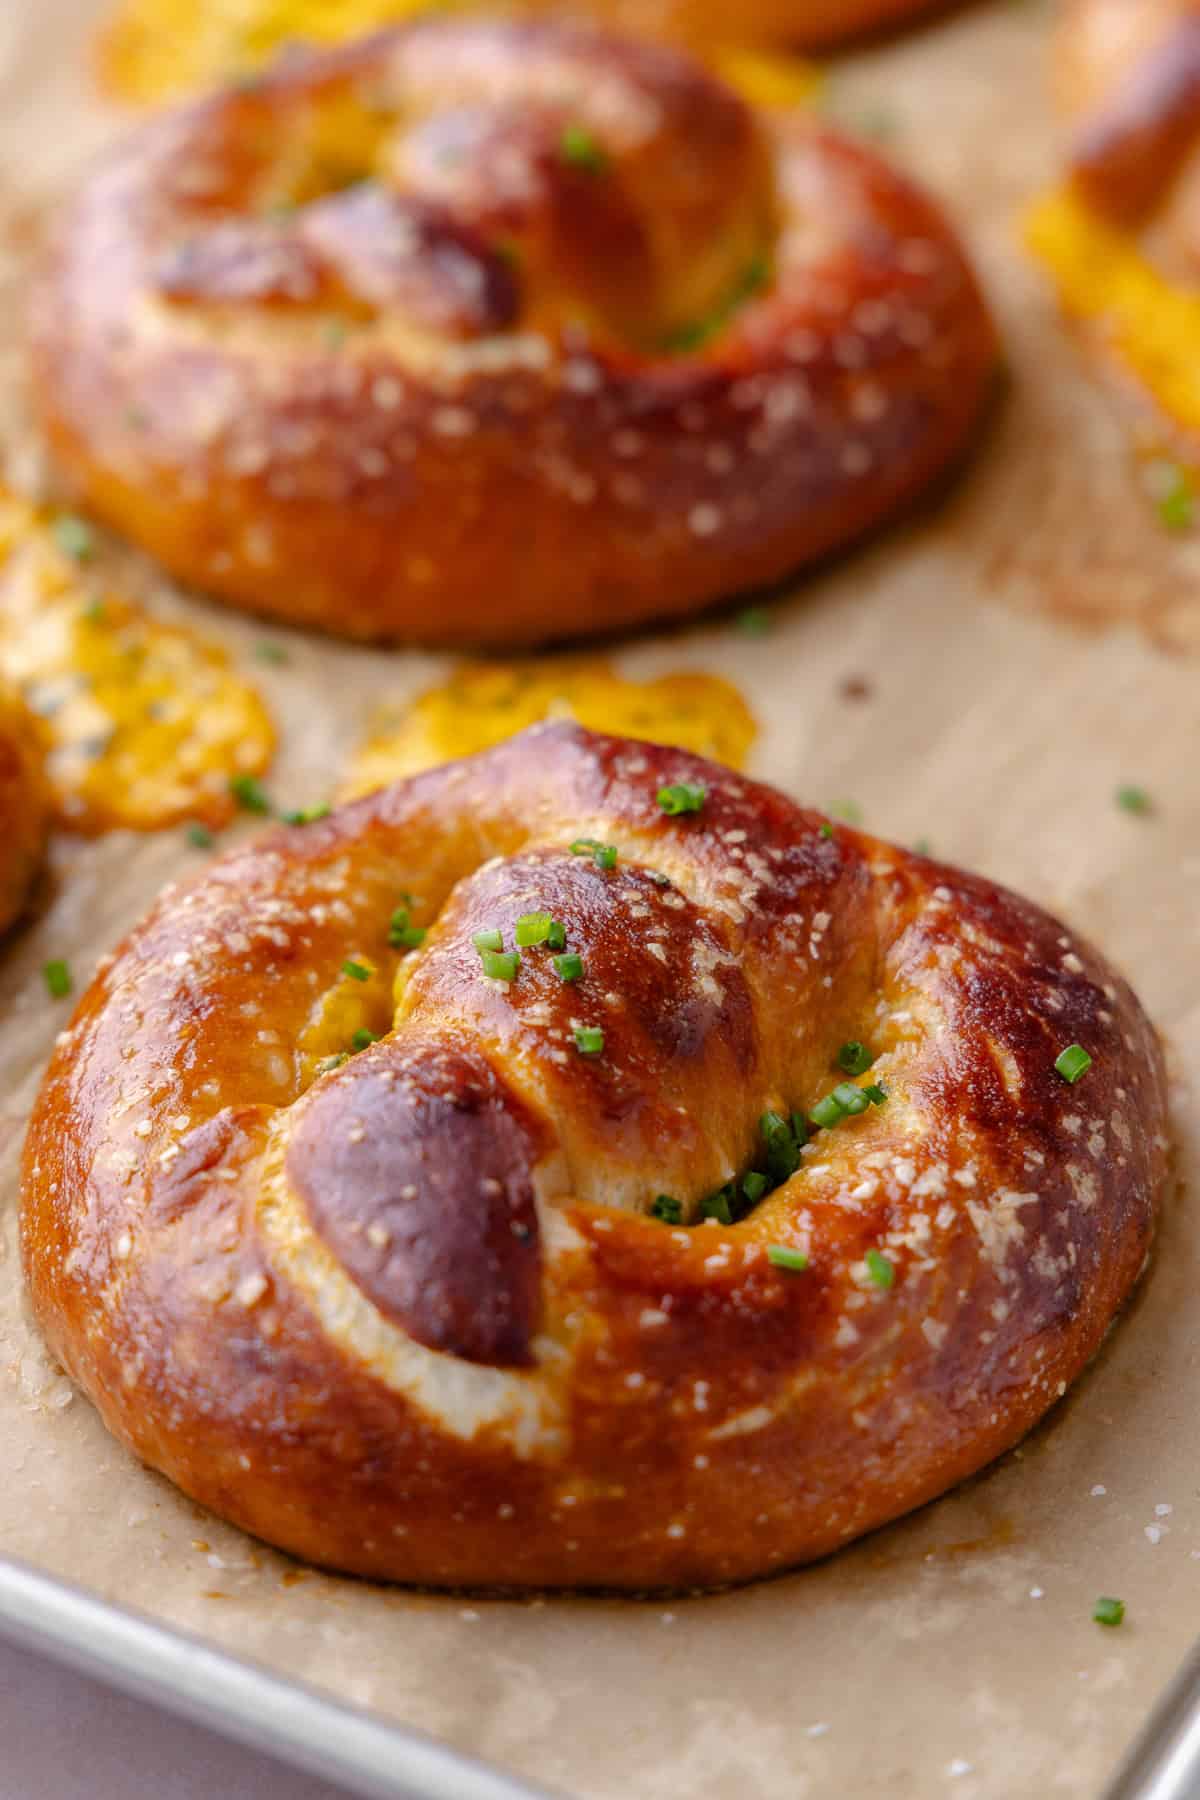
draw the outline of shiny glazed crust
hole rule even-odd
[[[43,768],[44,748],[38,723],[14,691],[0,682],[0,933],[6,930],[21,915],[44,854],[49,822],[49,795]]]
[[[997,358],[993,327],[959,245],[935,207],[874,155],[801,116],[757,113],[681,54],[563,24],[417,23],[320,56],[290,60],[264,79],[152,121],[98,170],[64,217],[33,303],[33,343],[41,412],[61,461],[93,508],[184,580],[248,608],[354,637],[513,647],[666,618],[782,577],[898,514],[962,453],[976,431]]]
[[[1188,0],[1072,0],[1062,20],[1059,43],[1059,90],[1065,108],[1078,123],[1069,158],[1074,183],[1096,210],[1120,225],[1150,233],[1149,246],[1168,266],[1196,278],[1200,245],[1200,8]]]
[[[119,1438],[198,1500],[270,1542],[333,1568],[417,1583],[645,1587],[726,1583],[816,1557],[945,1490],[1017,1441],[1092,1357],[1145,1261],[1165,1176],[1164,1077],[1158,1041],[1132,993],[1093,950],[1036,907],[989,883],[824,821],[777,792],[684,753],[553,724],[367,797],[310,826],[281,829],[171,890],[101,970],[55,1054],[30,1127],[23,1168],[22,1253],[46,1337]],[[837,1047],[854,1038],[869,1046],[886,1100],[813,1135],[797,1172],[733,1224],[695,1223],[702,1198],[753,1162],[763,1109],[808,1109],[838,1081]],[[315,1075],[297,1049],[349,956],[379,988],[378,1042]],[[545,946],[526,949],[514,981],[486,978],[473,938],[534,910],[552,912],[585,966],[581,981],[561,982]],[[387,922],[401,892],[431,928],[420,948],[387,950]],[[703,810],[670,818],[655,801],[662,783],[704,784]],[[1074,1041],[1095,1060],[1074,1086],[1053,1065]],[[682,1204],[678,1227],[648,1214],[664,1192]],[[600,1055],[576,1048],[576,1025],[602,1027]],[[617,846],[616,867],[600,868],[581,837]],[[773,1244],[808,1255],[798,1273],[772,1263]]]

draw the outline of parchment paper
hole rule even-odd
[[[64,1009],[47,1001],[38,970],[48,956],[68,956],[81,977],[167,879],[199,861],[178,834],[57,847],[56,885],[43,914],[0,962],[0,1548],[587,1799],[733,1796],[1094,1796],[1187,1646],[1200,1616],[1199,1234],[1191,1196],[1200,1114],[1188,1077],[1200,1045],[1200,792],[1194,776],[1200,607],[1196,544],[1168,539],[1136,492],[1121,431],[1015,246],[1013,209],[1052,169],[1052,130],[1041,99],[1048,10],[994,0],[906,40],[860,55],[833,80],[841,115],[890,119],[889,149],[942,191],[975,245],[1007,333],[1014,381],[984,451],[941,507],[795,590],[764,641],[741,639],[725,619],[619,650],[628,671],[715,667],[743,684],[763,724],[753,769],[820,803],[856,799],[872,829],[967,863],[1033,894],[1097,939],[1131,976],[1171,1042],[1182,1188],[1166,1219],[1153,1272],[1092,1370],[1028,1443],[964,1489],[815,1569],[714,1598],[661,1603],[547,1598],[523,1604],[387,1591],[306,1572],[204,1515],[118,1449],[41,1350],[22,1309],[16,1253],[14,1167],[25,1114]],[[93,7],[70,0],[10,0],[0,13],[0,166],[5,238],[0,414],[22,459],[15,307],[32,203],[71,177],[115,123],[87,99],[80,36]],[[444,666],[435,657],[350,651],[292,636],[287,667],[257,669],[285,728],[273,789],[286,805],[313,802],[331,785],[371,698],[416,691]],[[247,659],[264,630],[193,602],[192,611]],[[1157,810],[1144,820],[1118,810],[1113,790],[1130,781],[1149,789]],[[1107,1632],[1089,1620],[1096,1595],[1124,1597],[1127,1623]],[[131,555],[128,579],[163,606],[178,605]],[[869,697],[846,697],[845,678],[863,678]]]

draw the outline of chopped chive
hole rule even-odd
[[[878,1250],[872,1247],[866,1251],[865,1261],[870,1279],[874,1285],[885,1291],[893,1286],[895,1273],[894,1266],[890,1260]]]
[[[485,977],[504,982],[511,982],[516,978],[520,964],[520,955],[518,951],[498,952],[486,948],[480,952],[483,973]]]
[[[799,1148],[807,1143],[810,1133],[809,1123],[800,1112],[792,1112],[789,1121],[793,1138]]]
[[[349,1053],[341,1052],[328,1056],[317,1063],[315,1072],[319,1075],[331,1072],[346,1063],[349,1059]]]
[[[304,825],[318,821],[329,816],[332,809],[327,802],[308,808],[288,810],[281,814],[283,822],[290,825]]]
[[[553,957],[553,966],[560,979],[565,983],[571,983],[582,978],[584,971],[584,966],[581,956],[576,953],[567,953]]]
[[[353,1051],[360,1052],[372,1044],[379,1041],[379,1035],[365,1028],[360,1028],[354,1032],[351,1038],[351,1044]]]
[[[254,655],[256,660],[264,664],[279,665],[286,664],[289,659],[289,654],[285,646],[269,641],[262,641],[254,646]]]
[[[1116,790],[1116,803],[1122,810],[1135,815],[1146,815],[1152,811],[1152,804],[1149,794],[1145,789],[1135,786],[1122,786]]]
[[[861,1041],[852,1040],[843,1044],[838,1051],[836,1059],[838,1066],[849,1075],[859,1075],[867,1071],[873,1064],[874,1056]]]
[[[811,1122],[819,1128],[829,1128],[837,1124],[844,1115],[844,1109],[834,1095],[830,1094],[818,1101],[811,1110],[810,1115]]]
[[[62,959],[52,959],[43,966],[43,977],[51,998],[62,999],[71,993],[73,985],[71,973],[67,962]]]
[[[1096,1600],[1092,1614],[1093,1621],[1107,1627],[1116,1627],[1122,1624],[1125,1614],[1125,1603],[1117,1597],[1101,1596]]]
[[[780,1185],[797,1170],[800,1160],[799,1147],[791,1125],[778,1113],[767,1111],[760,1117],[759,1126],[765,1145],[768,1170],[775,1185]]]
[[[615,846],[604,844],[597,840],[589,838],[582,838],[574,841],[568,846],[571,855],[590,855],[598,868],[608,872],[615,867],[618,857],[618,852]]]
[[[1164,480],[1156,502],[1160,521],[1169,531],[1185,531],[1191,528],[1195,520],[1196,495],[1188,472],[1177,464],[1166,463],[1159,465]]]
[[[729,1195],[729,1188],[725,1186],[701,1201],[699,1211],[702,1220],[712,1218],[725,1225],[732,1224],[732,1214]]]
[[[672,1196],[661,1194],[656,1197],[651,1208],[651,1216],[675,1226],[681,1222],[683,1211],[681,1202]]]
[[[589,131],[580,124],[568,124],[561,134],[559,147],[562,160],[569,165],[597,175],[603,173],[608,165],[607,155]]]
[[[90,624],[102,624],[108,615],[104,599],[98,596],[92,596],[81,609],[81,617]]]
[[[861,1090],[871,1104],[878,1106],[883,1105],[887,1098],[887,1091],[882,1085],[875,1083],[864,1086]]]
[[[420,948],[427,936],[427,928],[396,924],[393,914],[393,923],[389,926],[388,941],[390,947],[407,950]]]
[[[1078,1044],[1072,1044],[1062,1051],[1056,1060],[1054,1066],[1057,1072],[1070,1084],[1077,1082],[1092,1065],[1093,1059],[1085,1049]]]
[[[259,780],[251,774],[238,774],[229,779],[229,791],[240,808],[245,811],[260,815],[270,814],[272,807],[271,803]]]
[[[604,1051],[605,1035],[603,1029],[599,1027],[581,1026],[574,1029],[574,1040],[576,1048],[584,1055],[599,1055]]]
[[[767,1247],[767,1259],[773,1266],[791,1272],[802,1272],[808,1269],[808,1258],[805,1253],[785,1246],[772,1244]]]
[[[91,525],[77,515],[66,513],[54,519],[52,533],[57,546],[65,555],[78,562],[87,562],[95,553],[95,538]]]
[[[213,847],[215,841],[213,833],[203,823],[193,822],[187,827],[186,834],[187,842],[193,847],[199,849],[207,849]]]
[[[767,1176],[757,1171],[751,1171],[742,1180],[742,1192],[749,1205],[753,1206],[762,1198],[769,1185]]]
[[[707,797],[707,788],[702,784],[692,784],[680,782],[660,787],[657,793],[657,803],[661,810],[670,817],[687,813],[698,812],[703,808]]]
[[[552,948],[562,949],[565,945],[565,927],[548,913],[532,913],[521,916],[516,922],[515,935],[517,946],[531,947],[547,943]]]
[[[838,1104],[845,1115],[854,1116],[866,1111],[870,1103],[869,1098],[859,1086],[851,1082],[837,1084],[831,1096]]]
[[[341,972],[346,976],[359,982],[366,982],[371,978],[372,970],[367,966],[353,959],[348,959],[341,965]]]
[[[742,610],[736,615],[735,624],[740,633],[749,637],[762,637],[770,632],[772,623],[771,616],[766,608],[759,606],[750,606]]]
[[[475,948],[480,952],[489,951],[501,951],[503,947],[502,931],[498,928],[488,928],[473,934],[472,941]],[[407,914],[404,921],[407,922]]]
[[[829,822],[823,822],[819,828],[819,836],[823,839],[828,840],[834,838],[834,828]]]

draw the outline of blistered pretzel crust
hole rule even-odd
[[[725,1583],[818,1556],[941,1492],[1009,1447],[1054,1403],[1092,1355],[1145,1261],[1165,1168],[1163,1067],[1156,1038],[1133,995],[1093,950],[1036,907],[987,882],[825,821],[774,791],[685,753],[555,725],[415,778],[221,859],[199,881],[171,889],[95,978],[54,1058],[30,1128],[23,1171],[22,1244],[35,1307],[50,1343],[122,1441],[204,1504],[272,1543],[338,1569],[420,1583],[641,1587]],[[733,1223],[697,1222],[706,1195],[752,1164],[763,1111],[809,1111],[840,1079],[832,1061],[844,1039],[869,1045],[881,1103],[813,1134],[795,1173]],[[525,950],[514,980],[489,977],[475,939],[542,909],[562,925],[583,977],[562,981],[546,945]],[[353,1001],[337,1027],[379,1034],[355,1055],[325,1058],[312,1022]],[[656,795],[679,781],[707,790],[700,811],[668,817]],[[403,892],[402,918],[430,922],[420,947],[388,948],[388,922]],[[1054,1062],[1078,1041],[1094,1064],[1073,1086]],[[651,1215],[660,1194],[678,1199],[678,1225]],[[808,1257],[803,1270],[776,1266],[771,1245]],[[580,1048],[579,1029],[603,1031],[600,1054]]]
[[[962,453],[975,433],[995,369],[996,340],[971,270],[939,211],[875,155],[801,116],[754,111],[683,55],[565,24],[423,21],[320,56],[291,59],[262,79],[152,121],[102,165],[64,216],[34,301],[32,324],[40,408],[61,462],[94,509],[186,581],[249,608],[355,637],[514,647],[668,617],[778,579],[901,512]]]

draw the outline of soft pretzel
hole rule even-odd
[[[1098,212],[1123,227],[1154,228],[1154,248],[1179,270],[1194,279],[1200,267],[1200,37],[1200,7],[1189,0],[1074,0],[1064,17],[1061,35],[1060,86],[1067,108],[1079,121],[1070,159],[1075,186]]]
[[[552,724],[229,854],[192,885],[170,889],[99,974],[56,1052],[31,1124],[23,1170],[22,1245],[36,1310],[51,1344],[119,1437],[198,1500],[266,1540],[327,1566],[420,1583],[651,1586],[723,1583],[817,1556],[939,1493],[1012,1445],[1056,1400],[1094,1352],[1145,1261],[1165,1169],[1163,1066],[1155,1036],[1131,991],[1093,950],[1036,907],[997,887],[825,820],[770,789],[689,754]]]
[[[35,365],[43,415],[60,457],[96,512],[148,548],[178,577],[250,608],[357,637],[516,646],[685,613],[734,591],[772,582],[902,510],[963,451],[976,428],[996,360],[994,333],[963,253],[935,207],[871,153],[802,118],[757,112],[680,54],[561,24],[448,21],[419,23],[311,58],[149,124],[95,174],[65,217],[34,305]]]
[[[6,930],[21,914],[45,850],[49,819],[49,794],[44,774],[44,747],[39,725],[12,688],[0,680],[0,933]]]

